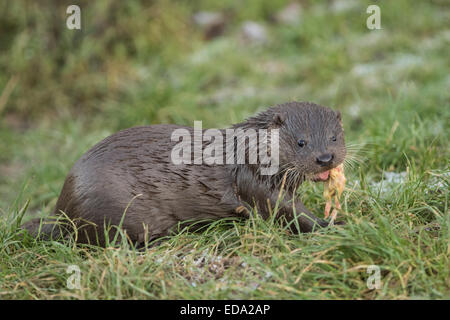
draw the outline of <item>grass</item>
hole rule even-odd
[[[29,1],[16,1],[1,5],[0,32],[0,180],[0,299],[427,299],[450,299],[449,192],[450,177],[449,162],[450,86],[448,52],[450,10],[443,0],[410,4],[401,0],[380,3],[383,29],[371,31],[365,28],[367,2],[357,2],[344,11],[332,11],[328,1],[301,1],[302,12],[298,26],[273,22],[273,13],[287,5],[286,1],[251,1],[247,3],[215,1],[172,2],[158,1],[149,8],[137,1],[115,6],[110,1],[80,2],[87,17],[80,34],[64,29],[64,8],[41,2],[41,7]],[[122,242],[105,249],[74,244],[70,239],[65,242],[45,242],[23,237],[18,228],[21,221],[50,212],[55,204],[66,174],[77,159],[99,140],[120,129],[141,124],[170,123],[192,125],[194,120],[203,120],[203,127],[226,127],[270,105],[291,100],[308,100],[342,110],[346,136],[359,161],[347,169],[347,189],[343,196],[343,218],[348,225],[306,234],[292,235],[275,222],[255,218],[247,221],[225,220],[212,223],[202,232],[183,231],[156,246],[139,251]],[[191,23],[191,14],[199,10],[222,10],[230,15],[224,35],[204,41],[201,29]],[[320,215],[324,208],[321,184],[305,183],[298,194],[309,208]],[[268,35],[265,44],[250,43],[241,38],[240,24],[247,20],[254,20],[266,27]],[[381,271],[381,288],[372,290],[367,287],[368,265],[378,265]],[[81,273],[80,289],[68,289],[66,268],[71,265],[79,266]],[[390,173],[397,178],[388,182]]]

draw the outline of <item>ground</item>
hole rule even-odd
[[[449,74],[450,8],[446,1],[411,2],[407,1],[300,1],[291,8],[291,18],[279,14],[290,2],[278,0],[255,2],[194,1],[187,3],[160,1],[144,8],[137,0],[120,4],[109,1],[81,2],[82,30],[66,30],[64,5],[53,6],[48,2],[13,1],[0,5],[0,257],[0,299],[415,299],[450,299],[450,222],[448,204],[450,176],[449,163],[450,78]],[[183,231],[158,245],[140,252],[121,242],[107,249],[55,242],[36,241],[21,234],[17,225],[33,216],[48,214],[53,208],[67,173],[75,161],[94,144],[117,130],[142,124],[169,123],[192,125],[194,120],[202,120],[204,127],[225,127],[271,105],[293,100],[311,101],[341,110],[352,164],[346,167],[347,188],[342,197],[343,209],[339,217],[347,222],[346,226],[330,228],[310,234],[292,235],[275,222],[258,219],[217,221],[202,232]],[[322,184],[305,183],[297,193],[313,212],[322,215],[324,204]],[[201,10],[223,14],[221,27],[212,31],[193,18]],[[366,27],[367,7],[370,3],[381,6],[381,30],[370,30]],[[75,290],[67,286],[70,265],[79,266],[80,286]],[[372,264],[380,269],[380,288],[371,287]]]

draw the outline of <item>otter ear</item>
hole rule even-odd
[[[272,122],[276,125],[280,126],[285,122],[286,118],[286,114],[282,112],[277,112],[273,117]]]
[[[343,125],[341,112],[338,110],[336,112],[337,118],[339,122],[341,125],[341,126]]]

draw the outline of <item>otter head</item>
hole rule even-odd
[[[291,102],[271,108],[273,127],[279,127],[280,173],[289,168],[296,172],[302,179],[309,179],[315,181],[326,181],[329,177],[329,170],[339,165],[343,162],[346,155],[346,150],[340,112],[313,103],[305,102]]]

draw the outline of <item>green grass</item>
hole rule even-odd
[[[16,85],[4,104],[0,106],[0,299],[167,299],[450,299],[449,191],[450,63],[448,56],[450,7],[443,0],[411,4],[407,1],[380,1],[383,30],[369,31],[365,26],[367,2],[359,2],[347,11],[331,12],[327,1],[301,1],[303,10],[299,24],[292,26],[274,23],[272,14],[289,3],[280,0],[240,2],[208,1],[176,2],[160,1],[147,8],[137,0],[114,6],[112,1],[80,2],[86,18],[80,34],[64,29],[65,5],[53,6],[48,2],[13,1],[0,5],[0,103],[8,82]],[[345,226],[321,230],[313,234],[292,235],[274,221],[250,220],[226,220],[213,223],[202,232],[183,231],[160,244],[143,251],[135,250],[123,242],[107,249],[77,245],[72,242],[43,242],[22,236],[17,225],[33,216],[48,214],[54,206],[65,177],[73,163],[94,144],[119,129],[142,124],[173,123],[192,125],[194,120],[203,120],[203,127],[225,127],[271,105],[292,100],[312,101],[341,110],[347,138],[359,162],[346,169],[348,185],[342,200]],[[224,35],[209,41],[203,40],[202,31],[191,23],[191,14],[199,10],[225,10],[230,15]],[[268,39],[264,44],[245,43],[240,36],[240,24],[247,19],[256,21],[267,27]],[[305,183],[298,193],[309,209],[321,216],[324,208],[321,184]],[[366,286],[368,265],[378,265],[381,270],[381,288],[373,291]],[[78,265],[81,271],[81,288],[73,290],[66,287],[68,265]],[[379,183],[387,174],[407,172],[400,181]]]

